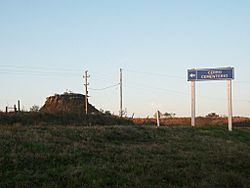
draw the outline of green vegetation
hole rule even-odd
[[[248,187],[250,176],[250,130],[246,128],[238,128],[232,132],[228,132],[226,126],[206,126],[197,128],[178,126],[156,128],[149,126],[34,126],[27,126],[0,126],[0,187],[158,187],[234,187]]]
[[[55,113],[33,112],[22,112],[20,113],[0,113],[0,125],[46,125],[44,126],[51,125],[78,125],[82,126],[97,125],[109,125],[134,124],[130,120],[122,118],[108,114],[89,114],[89,115],[74,113]]]

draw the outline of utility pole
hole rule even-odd
[[[88,71],[85,71],[85,75],[82,77],[85,78],[85,85],[84,83],[85,87],[85,113],[88,114],[88,88],[89,82],[88,84],[88,79],[90,76],[89,74],[88,76]]]
[[[18,112],[20,112],[20,100],[18,100]]]
[[[123,115],[122,104],[122,70],[120,67],[120,117],[124,116]]]

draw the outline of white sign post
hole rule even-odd
[[[232,131],[232,81],[230,80],[226,81],[228,82],[228,130],[231,131]]]
[[[160,127],[160,113],[158,109],[156,114],[157,118],[157,127]]]
[[[232,81],[234,78],[234,68],[230,67],[225,67],[227,68],[220,68],[200,69],[189,69],[188,72],[188,81],[191,81],[191,125],[194,126],[195,126],[195,81],[217,80],[227,80],[228,90],[227,88],[228,94],[228,130],[231,131],[232,131],[232,116],[233,118],[232,111]]]
[[[195,126],[195,81],[191,81],[191,125],[194,126]]]

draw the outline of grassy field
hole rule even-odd
[[[195,121],[195,125],[197,126],[212,125],[227,125],[228,123],[228,118],[226,117],[196,117]],[[181,125],[191,125],[191,118],[189,117],[174,117],[170,118],[161,118],[160,122],[162,126],[163,125],[171,126],[174,125],[174,126]],[[233,117],[233,122],[234,126],[241,127],[250,127],[250,118],[246,117]],[[133,124],[142,125],[149,125],[156,124],[156,119],[154,118],[134,118],[131,120],[135,123]]]
[[[91,127],[63,126],[0,126],[0,187],[98,187],[194,187],[232,187],[234,188],[250,186],[250,129],[244,128],[237,129],[232,132],[228,132],[226,126],[207,126],[196,128],[185,126],[180,126],[162,127],[158,128],[147,126],[95,126]]]

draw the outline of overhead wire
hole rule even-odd
[[[130,86],[124,85],[124,87],[131,87],[139,89],[143,88],[143,89],[158,90],[165,92],[179,94],[184,95],[188,95],[187,93],[175,90],[173,90],[162,88],[155,87],[149,86],[147,86],[143,84],[134,84],[137,85],[140,87],[141,87],[141,88]]]
[[[115,87],[121,84],[119,83],[117,84],[116,84],[102,88],[88,88],[91,90],[100,91],[104,90]]]
[[[243,84],[242,83],[244,84],[245,83],[250,83],[250,81],[244,81],[238,80],[240,81],[236,80],[234,81],[237,83]]]
[[[78,69],[73,69],[57,67],[43,67],[37,66],[39,67],[35,66],[28,66],[12,65],[0,65],[0,67],[3,67],[11,69],[15,68],[17,69],[21,69],[36,70],[45,70],[45,71],[47,70],[52,71],[50,70],[57,71],[62,71],[73,72],[77,72],[80,70]]]
[[[79,69],[70,69],[56,68],[44,67],[24,66],[20,66],[4,65],[0,65],[0,73],[5,74],[11,74],[29,76],[70,76],[75,77],[83,74],[83,71]],[[107,74],[103,75],[99,73],[92,72],[91,75],[95,75],[90,78],[93,80],[105,80],[109,82],[113,81],[114,80],[111,76]]]
[[[179,79],[186,79],[183,77],[172,75],[164,74],[152,72],[134,71],[136,70],[122,69],[128,72],[138,73],[145,74],[152,76],[153,75],[158,76],[162,76],[174,78]],[[189,96],[189,94],[184,92],[173,90],[171,90],[163,88],[160,88],[148,86],[145,87],[141,85],[143,84],[138,84],[143,87],[144,87],[144,89],[160,90],[164,92],[179,94]],[[199,95],[198,97],[211,98],[219,100],[223,99],[222,98],[207,96],[203,95]],[[250,102],[249,100],[243,99],[234,99],[234,101],[243,102]],[[238,80],[235,82],[240,83],[250,83],[250,81],[242,81]],[[127,87],[126,85],[125,87]],[[136,88],[135,86],[134,88]]]
[[[29,71],[12,71],[0,70],[0,73],[3,74],[11,74],[27,76],[42,76],[42,77],[46,76],[50,76],[54,77],[63,76],[65,77],[65,75],[72,77],[80,76],[78,75],[80,74],[67,73],[59,72],[61,73],[57,72],[58,73],[50,72],[45,72]]]
[[[65,76],[65,75],[70,76],[78,76],[81,72],[78,70],[69,69],[65,69],[57,68],[59,69],[52,68],[38,67],[20,66],[4,65],[0,65],[0,73],[5,74],[10,74],[30,76],[56,76],[60,75]]]
[[[159,88],[150,86],[148,86],[141,84],[135,84],[139,86],[139,87],[130,86],[124,85],[124,87],[127,87],[137,89],[144,89],[151,90],[156,91],[154,90],[162,91],[162,92],[170,94],[171,93],[181,95],[189,96],[191,95],[186,92],[183,92],[175,90],[171,90],[163,88]],[[199,95],[196,97],[203,98],[207,98],[205,99],[209,98],[215,100],[221,100],[225,99],[221,97],[216,97],[205,95]],[[245,99],[240,99],[234,98],[234,101],[243,102],[250,102],[249,100]]]
[[[72,69],[56,68],[44,67],[24,66],[4,65],[0,65],[0,67],[6,67],[4,68],[0,68],[0,73],[5,73],[9,74],[10,73],[19,74],[23,74],[27,75],[28,74],[34,76],[49,76],[47,75],[54,76],[58,76],[58,74],[62,74],[64,77],[66,73],[67,76],[79,76],[83,72],[78,69]],[[121,69],[127,72],[128,72],[144,74],[152,76],[162,76],[170,78],[180,79],[184,79],[186,78],[178,76],[172,75],[164,74],[152,72],[137,71],[128,69]],[[140,87],[142,87],[146,89],[160,90],[165,92],[178,94],[185,95],[190,95],[186,93],[179,91],[162,88],[153,87],[147,86],[140,84]],[[91,90],[96,91],[100,91],[115,87],[119,85],[119,82],[118,84],[114,84],[106,87],[100,88],[88,88]],[[102,80],[106,78],[100,76],[98,76],[100,75],[94,73],[95,77],[90,78],[96,80]],[[250,83],[250,81],[244,81],[236,80],[237,83]],[[233,99],[235,100],[245,102],[249,102],[249,100],[239,99]],[[206,97],[214,98],[216,97],[207,96],[203,96]],[[130,86],[124,85],[126,86],[124,87],[132,87]]]
[[[151,72],[138,71],[127,69],[121,69],[124,70],[127,72],[135,73],[144,74],[152,76],[152,75],[156,76],[160,76],[172,78],[179,79],[186,79],[184,77],[173,75],[159,73]]]

